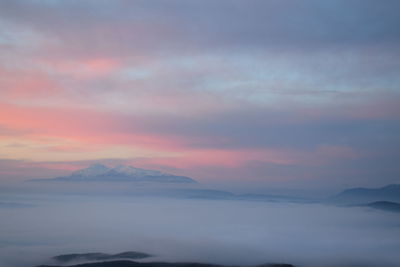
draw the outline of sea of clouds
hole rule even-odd
[[[50,257],[60,254],[93,252],[116,253],[126,251],[142,251],[156,256],[148,260],[165,261],[192,261],[241,265],[253,265],[271,262],[290,263],[300,267],[363,266],[400,266],[400,214],[374,210],[363,207],[338,207],[319,204],[306,204],[248,201],[183,199],[148,197],[50,194],[11,194],[1,193],[0,198],[0,267],[27,267],[49,262]]]

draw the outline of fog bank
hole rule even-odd
[[[213,200],[185,200],[161,198],[131,197],[121,197],[45,196],[41,195],[9,196],[2,195],[0,199],[1,203],[11,203],[15,205],[0,205],[0,266],[9,267],[20,267],[46,263],[51,256],[68,253],[95,252],[116,253],[129,250],[141,251],[156,255],[152,260],[181,261],[194,261],[227,264],[248,265],[275,262],[291,263],[297,266],[323,267],[327,266],[397,266],[400,261],[400,215],[382,212],[359,207],[344,208],[315,204],[295,204],[241,201]]]

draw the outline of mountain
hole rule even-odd
[[[124,165],[120,165],[113,168],[110,168],[102,164],[95,164],[86,168],[75,171],[69,176],[59,177],[48,179],[35,179],[30,181],[52,181],[75,182],[147,182],[170,183],[198,183],[191,178],[183,176],[178,176],[154,170],[148,170]]]
[[[106,261],[104,262],[88,263],[76,265],[67,265],[70,267],[232,267],[227,265],[222,265],[202,263],[178,263],[156,262],[145,262],[123,261]],[[294,267],[293,265],[287,264],[265,264],[259,265],[253,267]],[[46,265],[40,265],[39,267],[60,267],[62,266]]]
[[[400,202],[400,184],[392,184],[384,187],[378,188],[354,188],[346,190],[330,198],[328,202],[347,205],[352,204],[362,204],[375,202],[382,201],[396,202]]]

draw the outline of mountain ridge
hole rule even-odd
[[[368,207],[380,210],[400,213],[400,203],[385,201],[376,201],[378,202],[369,203],[365,205],[360,205],[363,206]]]
[[[327,201],[330,202],[340,204],[359,204],[370,203],[380,201],[396,202],[400,202],[400,184],[390,184],[385,186],[377,188],[364,188],[360,187],[347,189],[332,197]]]
[[[133,167],[134,166],[120,165],[110,168],[102,164],[97,163],[85,168],[73,172],[68,176],[64,176],[46,179],[34,179],[28,181],[41,182],[61,181],[66,182],[147,182],[170,183],[197,183],[197,181],[189,177],[183,176],[179,176],[155,170],[151,170]]]

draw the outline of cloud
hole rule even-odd
[[[37,161],[105,160],[111,158],[136,161],[151,166],[180,169],[187,175],[203,175],[214,178],[213,170],[225,177],[232,175],[226,168],[234,168],[241,176],[251,175],[250,163],[305,166],[345,164],[344,159],[354,164],[352,174],[361,158],[374,159],[377,170],[388,163],[396,170],[389,157],[399,145],[397,138],[399,130],[399,62],[397,1],[378,4],[372,1],[338,1],[334,3],[279,1],[204,1],[198,2],[174,1],[158,1],[82,1],[55,2],[43,1],[2,1],[0,27],[4,33],[0,40],[0,98],[0,134],[1,158]],[[269,177],[266,170],[260,177]]]
[[[284,46],[309,47],[321,47],[332,44],[357,45],[381,43],[392,43],[398,41],[398,17],[395,11],[398,7],[398,1],[389,1],[384,5],[371,1],[338,1],[334,3],[322,3],[318,1],[309,1],[305,3],[255,0],[248,3],[237,1],[203,1],[199,3],[180,1],[136,1],[132,3],[125,1],[102,2],[88,1],[74,1],[54,3],[33,1],[6,1],[2,3],[3,17],[18,23],[31,23],[32,27],[48,35],[52,35],[69,41],[82,36],[80,44],[72,46],[71,51],[80,47],[93,47],[93,51],[112,51],[119,53],[127,49],[156,50],[162,45],[157,41],[161,39],[165,50],[203,47],[234,46],[262,47],[271,46],[280,47]],[[109,39],[116,40],[114,49],[108,50],[107,45],[96,41]],[[91,36],[84,36],[83,32],[91,32]]]
[[[291,111],[283,111],[255,108],[245,108],[207,114],[187,115],[164,114],[127,114],[97,110],[3,105],[1,110],[6,111],[1,118],[7,128],[26,132],[20,137],[3,137],[3,158],[43,161],[105,160],[113,157],[127,161],[142,167],[159,167],[163,169],[174,168],[178,174],[192,176],[202,181],[223,180],[241,180],[244,176],[258,184],[268,182],[306,181],[310,178],[323,181],[327,187],[334,183],[343,185],[347,183],[378,183],[377,177],[386,176],[379,179],[379,185],[396,181],[395,173],[398,167],[391,159],[397,157],[399,124],[396,119],[353,117],[351,111],[321,109],[315,113],[304,112],[295,109]],[[26,145],[21,147],[9,147],[9,143],[20,143]],[[260,162],[255,169],[250,168],[252,162]],[[367,167],[361,169],[364,163]]]
[[[396,266],[399,260],[398,249],[398,216],[367,210],[357,207],[335,207],[316,204],[294,204],[245,201],[185,200],[115,197],[80,197],[45,195],[29,195],[25,194],[23,198],[16,196],[7,197],[8,201],[30,201],[33,206],[29,208],[0,209],[3,218],[0,222],[1,264],[8,267],[16,267],[46,263],[50,257],[61,254],[95,252],[116,253],[129,250],[143,251],[155,255],[154,261],[208,262],[235,265],[253,265],[271,262],[288,263],[301,266],[319,267],[352,266]]]

